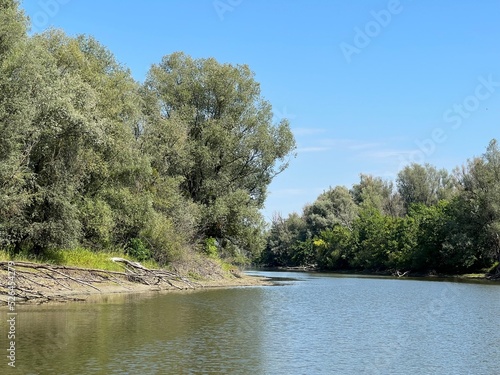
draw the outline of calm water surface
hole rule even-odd
[[[185,293],[134,295],[107,297],[95,303],[76,303],[54,306],[18,307],[17,339],[17,369],[10,372],[5,358],[1,364],[0,374],[157,374],[454,374],[500,374],[500,284],[460,283],[299,273],[254,273],[297,279],[280,282],[281,286],[208,290]],[[8,348],[6,337],[2,337],[3,347]],[[2,321],[1,332],[6,332],[6,323]]]

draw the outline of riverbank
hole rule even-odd
[[[191,290],[198,290],[208,288],[222,288],[273,285],[269,278],[249,276],[236,271],[221,272],[203,279],[193,279],[168,270],[150,270],[137,263],[129,262],[124,265],[125,271],[121,272],[44,264],[25,262],[0,262],[0,306],[6,306],[13,303],[18,304],[31,304],[54,303],[77,301],[85,301],[90,296],[107,295],[121,293],[140,293]]]
[[[263,267],[262,270],[269,271],[281,271],[286,272],[290,271],[295,272],[306,272],[322,274],[327,274],[329,273],[347,275],[377,276],[401,278],[440,280],[446,280],[447,279],[459,281],[461,280],[466,281],[481,280],[485,281],[500,282],[500,273],[493,274],[489,273],[450,274],[442,274],[434,272],[426,273],[392,271],[386,270],[386,271],[350,270],[329,270],[321,269],[311,266],[298,266],[294,267]]]

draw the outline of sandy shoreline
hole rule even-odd
[[[98,300],[100,296],[123,294],[199,290],[215,288],[227,288],[251,286],[268,286],[274,284],[269,278],[229,273],[224,277],[219,277],[209,280],[192,280],[184,278],[174,278],[167,280],[160,280],[156,283],[145,284],[117,272],[104,271],[66,267],[54,269],[53,265],[36,265],[41,268],[32,269],[33,264],[17,264],[9,269],[8,265],[3,262],[0,272],[0,308],[9,304],[9,298],[17,304],[39,304],[68,302],[75,301]],[[8,293],[16,295],[15,301]]]

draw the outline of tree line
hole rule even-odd
[[[42,254],[50,249],[69,249],[83,246],[97,251],[120,249],[142,259],[153,258],[161,263],[167,263],[193,248],[233,259],[255,257],[265,245],[265,224],[260,212],[266,197],[266,190],[273,177],[285,169],[295,145],[287,120],[274,123],[271,105],[261,97],[260,88],[248,66],[221,64],[212,58],[194,59],[182,53],[167,54],[159,63],[152,65],[143,84],[134,80],[129,70],[118,62],[110,51],[90,36],[68,37],[63,31],[53,30],[29,36],[29,21],[20,8],[17,0],[0,0],[0,247],[13,253]]]
[[[286,218],[275,214],[269,231],[266,248],[261,257],[261,263],[271,266],[301,266],[308,265],[331,270],[356,270],[428,273],[494,272],[498,267],[500,259],[500,149],[496,140],[492,140],[483,155],[468,160],[466,164],[450,173],[444,169],[440,170],[431,165],[410,164],[398,173],[395,184],[374,176],[362,174],[359,182],[349,189],[340,185],[324,192],[311,204],[306,206],[301,214],[293,213]]]

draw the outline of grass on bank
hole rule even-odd
[[[119,264],[111,261],[111,257],[119,257],[134,261],[138,260],[120,250],[103,252],[103,251],[96,252],[85,248],[78,248],[70,250],[52,250],[46,251],[42,256],[36,256],[22,252],[15,255],[5,250],[0,250],[0,261],[26,262],[55,264],[59,265],[121,272],[124,268]],[[213,274],[217,274],[221,271],[227,274],[238,273],[238,267],[215,256],[205,256],[192,251],[183,255],[181,260],[174,262],[173,266],[175,271],[197,280],[209,279]],[[160,267],[156,261],[151,259],[138,261],[144,266],[150,269],[159,269]]]
[[[491,267],[481,270],[482,273],[471,273],[462,275],[460,276],[464,278],[475,279],[481,279],[486,277],[486,276],[495,274],[498,268],[500,263],[497,260]]]
[[[4,250],[0,250],[0,261],[28,262],[53,264],[76,267],[114,271],[123,271],[123,267],[119,264],[111,261],[111,257],[119,257],[134,261],[136,260],[119,251],[107,252],[95,252],[88,249],[80,248],[70,250],[52,250],[46,251],[42,256],[35,256],[31,254],[20,253],[14,255],[9,252]],[[159,269],[158,265],[154,260],[140,261],[143,266],[152,269]]]

